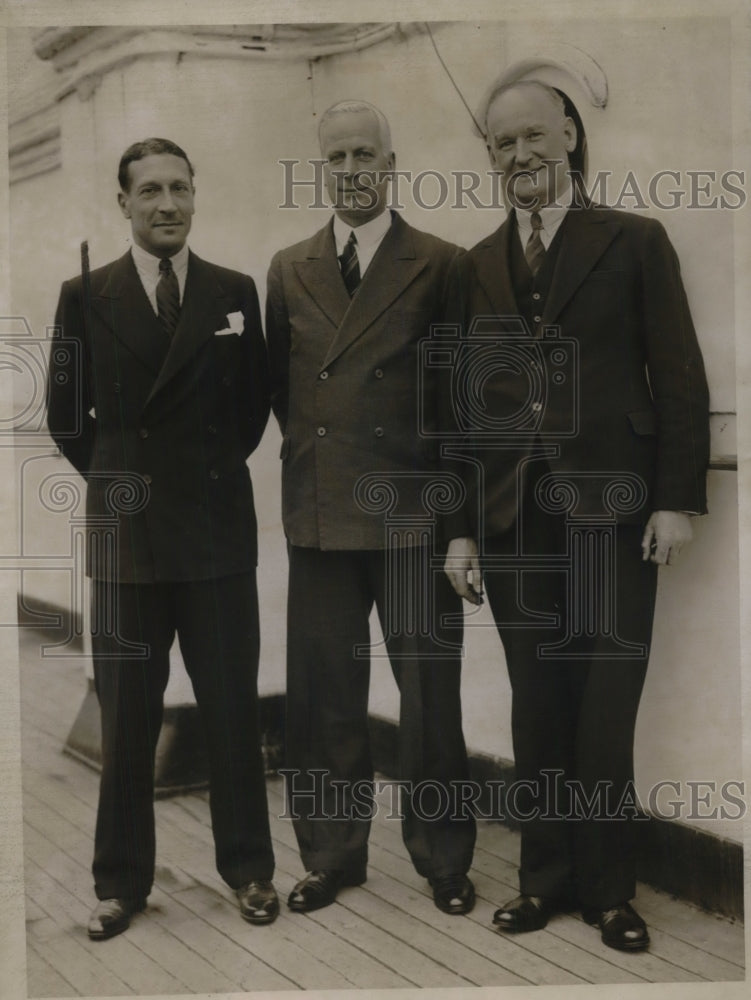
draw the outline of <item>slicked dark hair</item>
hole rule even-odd
[[[173,155],[183,159],[187,164],[191,180],[194,176],[194,169],[187,155],[182,148],[170,140],[162,138],[153,137],[134,143],[128,147],[121,157],[118,169],[118,181],[123,192],[127,194],[130,188],[130,183],[129,164],[150,155],[159,155],[164,154]]]

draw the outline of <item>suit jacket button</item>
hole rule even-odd
[[[533,411],[538,412],[542,409],[542,404],[539,402],[534,402],[531,407]]]
[[[374,432],[377,437],[382,437],[384,433],[383,428],[379,426],[377,427],[376,427]]]
[[[142,426],[139,430],[139,435],[141,439],[145,439],[149,437],[149,432],[147,428],[143,427]]]
[[[541,321],[541,316],[539,315],[535,315],[533,318],[534,322],[536,323],[540,323]]]
[[[142,478],[144,482],[148,485],[152,483],[152,478],[150,474],[144,474]]]
[[[538,301],[541,299],[541,294],[538,292],[534,292],[532,296],[533,300]]]
[[[319,377],[322,381],[328,379],[329,375],[328,371],[324,371],[320,373]]]
[[[218,480],[219,476],[219,474],[215,469],[211,469],[209,473],[210,478],[213,480]]]
[[[379,379],[382,379],[384,374],[382,370],[382,369],[379,368],[375,370],[375,377]]]
[[[321,426],[317,428],[317,436],[322,437],[326,435],[326,431],[325,427]]]

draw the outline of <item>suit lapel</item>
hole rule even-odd
[[[112,264],[100,289],[92,289],[91,300],[92,310],[114,335],[156,375],[162,366],[166,352],[165,335],[150,303],[134,264],[132,255],[129,251]]]
[[[561,311],[579,287],[610,244],[620,231],[620,223],[602,216],[596,209],[574,205],[567,213],[563,225],[562,238],[549,291],[543,312],[541,327],[555,322]]]
[[[327,366],[352,345],[377,318],[392,305],[428,264],[427,259],[416,258],[413,240],[408,225],[396,214],[390,228],[377,250],[356,293],[351,300],[323,362],[323,367]],[[337,274],[338,282],[344,288],[341,276]]]
[[[189,256],[188,269],[179,320],[166,357],[147,401],[147,405],[164,386],[195,354],[204,343],[212,338],[216,329],[222,325],[222,321],[231,305],[228,301],[221,302],[225,294],[212,267],[191,252]]]
[[[519,309],[516,299],[511,278],[510,241],[514,234],[513,216],[509,216],[497,231],[480,244],[475,254],[475,266],[478,279],[495,312],[499,316],[519,315]]]
[[[343,282],[336,254],[332,219],[330,223],[312,237],[307,245],[306,258],[293,263],[296,272],[307,292],[330,321],[335,329],[339,327],[350,305],[350,299]]]

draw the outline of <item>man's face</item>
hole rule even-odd
[[[321,153],[325,160],[324,171],[328,194],[339,217],[350,225],[356,227],[377,216],[385,209],[389,172],[393,171],[395,159],[393,153],[384,149],[376,117],[367,111],[357,112],[343,112],[333,115],[324,125],[321,132]]]
[[[503,92],[497,96],[488,110],[487,121],[489,150],[492,165],[502,176],[506,205],[532,210],[553,203],[565,186],[569,152],[576,147],[576,131],[572,119],[563,117],[546,92],[534,87],[521,87]]]
[[[118,192],[118,201],[124,216],[131,221],[134,242],[144,250],[158,257],[172,256],[184,246],[190,229],[194,210],[194,190],[187,162],[180,157],[170,154],[154,154],[132,162],[128,166],[130,185],[129,192]]]

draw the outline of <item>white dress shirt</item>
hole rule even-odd
[[[570,181],[567,188],[557,199],[554,205],[543,207],[537,210],[542,222],[540,233],[541,241],[547,251],[573,201],[573,191]],[[531,210],[515,208],[519,235],[523,249],[532,235]]]
[[[335,215],[334,220],[334,234],[337,257],[341,256],[352,232],[356,235],[358,259],[361,279],[365,273],[383,239],[390,228],[392,220],[391,213],[387,210],[374,218],[354,229]]]
[[[156,295],[156,288],[160,277],[159,264],[160,258],[134,244],[131,249],[135,266],[144,288],[156,315],[158,315],[158,309]],[[187,273],[189,252],[187,244],[170,259],[178,282],[180,301],[182,303]]]

